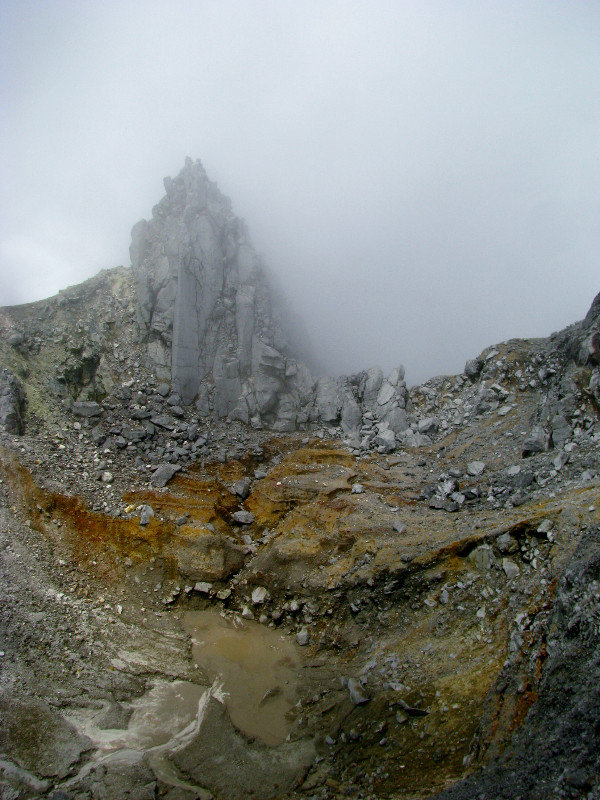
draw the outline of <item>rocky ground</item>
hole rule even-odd
[[[411,389],[405,402],[406,429],[390,438],[367,406],[350,436],[338,418],[284,434],[211,415],[206,408],[188,405],[145,365],[129,272],[118,268],[42,303],[1,310],[1,392],[0,567],[2,571],[0,789],[3,798],[269,798],[337,798],[598,797],[599,787],[600,484],[599,295],[584,321],[546,339],[503,342],[467,363],[463,375],[439,377]],[[295,698],[285,712],[286,738],[275,744],[236,725],[209,668],[199,665],[189,632],[189,613],[217,609],[253,636],[257,625],[281,633],[294,651],[291,686],[272,685],[257,706],[258,716],[282,692]],[[171,691],[190,698],[187,711],[173,711],[165,723],[161,699]],[[162,739],[143,739],[143,714],[166,731]]]

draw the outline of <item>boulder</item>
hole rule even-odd
[[[192,525],[184,525],[177,529],[170,538],[163,553],[173,559],[180,574],[191,581],[211,584],[216,581],[226,580],[230,575],[240,569],[244,562],[245,549],[228,538],[205,527],[196,527]]]
[[[464,370],[465,375],[473,382],[475,382],[479,376],[483,368],[484,362],[479,356],[477,358],[469,360],[466,362]]]
[[[88,418],[98,416],[102,413],[102,408],[97,402],[89,401],[75,401],[72,405],[71,410],[74,415],[79,417]]]
[[[549,446],[549,436],[542,426],[535,426],[525,441],[522,448],[522,455],[524,458],[547,450]]]
[[[73,726],[62,717],[60,713],[41,700],[34,697],[18,698],[12,690],[0,695],[0,713],[2,717],[2,724],[0,728],[0,749],[22,768],[44,777],[63,778],[69,774],[73,766],[80,760],[82,753],[91,749],[91,743],[88,738],[80,735]]]
[[[181,469],[180,465],[168,463],[164,463],[159,465],[152,475],[150,481],[153,486],[159,488],[165,487],[175,474]]]

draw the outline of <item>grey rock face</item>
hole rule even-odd
[[[409,428],[405,410],[408,400],[403,366],[395,367],[386,380],[380,366],[350,378],[314,378],[306,365],[293,357],[284,332],[284,316],[271,293],[260,259],[250,243],[244,223],[233,215],[230,202],[208,178],[200,162],[187,159],[184,169],[175,179],[165,179],[166,196],[154,207],[151,221],[141,221],[132,229],[131,260],[136,283],[138,316],[147,345],[149,361],[160,382],[157,392],[165,398],[171,388],[186,406],[195,400],[200,415],[234,419],[258,428],[264,427],[283,432],[308,427],[313,424],[338,425],[358,443],[365,411],[389,430],[384,446],[394,448],[393,437]],[[170,411],[180,418],[185,412],[174,405]],[[293,342],[301,350],[306,352],[306,342]],[[162,425],[161,419],[152,417],[153,424]]]
[[[7,369],[0,370],[0,423],[8,433],[19,435],[24,432],[24,419],[27,401],[25,391],[21,383],[12,372]]]
[[[208,178],[200,162],[187,159],[184,169],[175,179],[165,180],[166,196],[154,207],[151,221],[141,221],[132,230],[131,258],[137,286],[139,316],[147,337],[149,356],[159,375],[170,379],[185,403],[189,403],[198,395],[202,381],[215,379],[218,396],[218,414],[226,416],[241,393],[241,381],[250,375],[255,340],[273,347],[280,328],[271,307],[271,300],[258,256],[250,244],[244,223],[233,215],[230,202]],[[275,361],[284,357],[276,352]]]

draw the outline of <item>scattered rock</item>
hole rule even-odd
[[[89,401],[74,401],[71,407],[72,413],[77,416],[87,418],[98,416],[102,413],[102,407],[97,402]]]
[[[467,474],[471,476],[476,477],[482,475],[485,470],[485,463],[481,461],[474,461],[468,463],[467,468]]]
[[[152,475],[150,481],[152,485],[158,488],[165,487],[175,474],[181,469],[180,465],[168,463],[164,463],[159,465]]]
[[[149,524],[151,518],[154,517],[154,511],[152,507],[147,504],[143,504],[138,508],[138,512],[140,515],[140,525],[145,526]]]
[[[309,631],[306,627],[302,627],[296,634],[296,640],[299,646],[304,646],[308,645],[310,637]]]
[[[522,457],[528,457],[532,455],[546,451],[549,445],[549,437],[545,430],[542,427],[538,426],[533,428],[530,434],[525,441],[522,448]]]
[[[253,589],[252,594],[252,601],[254,605],[259,605],[264,604],[267,600],[269,596],[269,591],[264,587],[260,586]]]
[[[508,579],[511,580],[517,577],[520,573],[519,568],[515,562],[508,558],[502,558],[502,567]]]
[[[232,520],[236,523],[244,525],[249,525],[253,523],[255,519],[254,515],[250,512],[246,510],[238,510],[232,514]]]
[[[349,678],[347,684],[348,691],[350,695],[351,702],[355,705],[361,705],[369,702],[370,698],[366,695],[360,682],[353,678]]]

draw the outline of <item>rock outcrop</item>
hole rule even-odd
[[[8,433],[15,434],[22,434],[24,430],[24,421],[26,406],[26,394],[23,385],[10,370],[6,369],[0,370],[0,424]]]
[[[304,342],[289,343],[279,308],[275,302],[260,259],[251,244],[244,223],[232,213],[230,200],[209,180],[200,162],[187,159],[184,169],[175,179],[165,178],[166,196],[154,207],[152,220],[137,222],[132,231],[131,259],[136,281],[139,317],[151,366],[159,377],[169,381],[187,406],[195,400],[199,412],[287,432],[303,428],[311,424],[341,425],[345,432],[359,442],[364,413],[386,448],[393,449],[395,437],[407,428],[405,411],[407,396],[403,367],[396,368],[386,380],[378,366],[363,374],[341,379],[314,377],[308,366],[294,355],[307,349]]]
[[[139,316],[147,341],[149,359],[161,377],[168,379],[187,405],[197,398],[207,407],[206,395],[209,391],[217,416],[224,417],[235,411],[239,417],[274,414],[280,396],[291,391],[300,382],[267,283],[260,259],[250,242],[245,224],[232,213],[230,202],[208,178],[200,162],[187,159],[184,169],[175,179],[165,178],[166,196],[154,207],[152,220],[137,222],[132,231],[131,259],[137,286]]]

